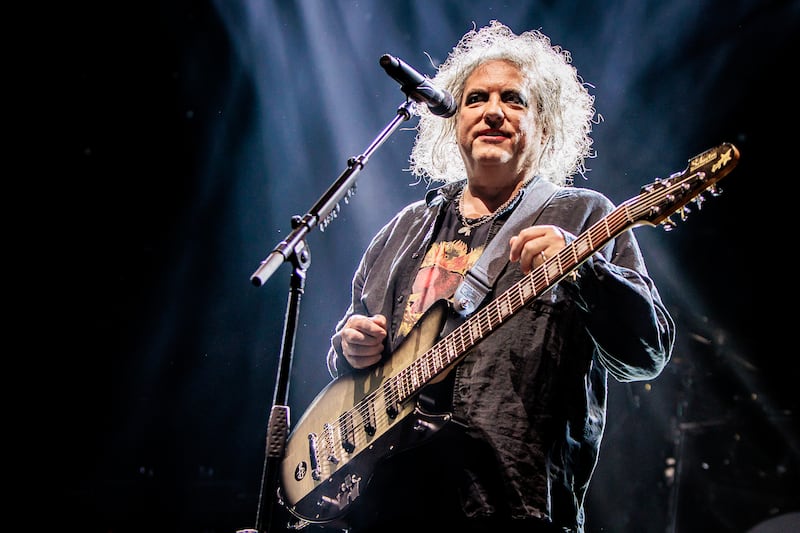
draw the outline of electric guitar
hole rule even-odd
[[[694,201],[699,209],[705,190],[716,197],[719,193],[716,183],[737,165],[740,151],[733,145],[725,142],[690,159],[686,169],[642,187],[639,194],[620,205],[585,231],[566,247],[481,308],[440,339],[447,317],[453,315],[446,301],[440,300],[424,314],[397,350],[382,364],[334,379],[317,395],[289,435],[278,473],[280,481],[279,500],[291,514],[306,523],[340,523],[362,492],[366,490],[376,464],[396,453],[423,443],[452,419],[449,413],[429,414],[419,403],[420,389],[436,380],[465,356],[467,351],[527,303],[567,276],[609,241],[629,228],[642,225],[662,225],[668,230],[676,225],[669,217],[678,211],[685,220],[689,202]]]

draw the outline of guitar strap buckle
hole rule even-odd
[[[462,317],[466,317],[473,313],[485,298],[490,289],[478,279],[474,277],[471,271],[468,271],[453,296],[453,304],[454,308]]]

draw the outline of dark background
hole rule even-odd
[[[670,366],[652,383],[612,384],[607,434],[587,504],[588,532],[741,532],[800,509],[800,452],[795,385],[793,234],[796,193],[796,82],[800,3],[762,1],[588,2],[370,1],[168,1],[151,4],[71,6],[57,10],[63,20],[53,52],[59,59],[58,101],[65,114],[55,125],[63,179],[54,188],[60,217],[54,228],[61,268],[50,298],[58,327],[38,335],[58,344],[50,367],[59,382],[52,408],[60,443],[53,464],[58,524],[86,532],[227,532],[255,525],[267,419],[273,399],[289,287],[290,267],[282,266],[261,288],[250,284],[251,274],[290,230],[291,215],[305,214],[345,168],[349,157],[361,154],[396,113],[405,96],[377,63],[383,52],[397,55],[428,76],[434,72],[425,53],[438,63],[467,29],[497,18],[518,32],[537,27],[573,54],[574,63],[592,90],[603,121],[594,128],[596,156],[578,185],[599,189],[618,203],[636,195],[642,185],[685,168],[690,157],[723,142],[733,142],[742,154],[738,167],[720,184],[723,191],[670,232],[648,226],[637,230],[650,270],[678,324],[678,341]],[[347,304],[350,277],[369,238],[399,208],[425,194],[406,171],[414,124],[408,123],[375,152],[359,176],[357,193],[328,228],[308,235],[312,258],[301,307],[288,399],[294,421],[329,380],[323,363],[330,333]]]

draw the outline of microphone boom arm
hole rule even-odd
[[[296,216],[292,218],[293,229],[286,239],[277,244],[270,254],[262,261],[257,269],[251,276],[251,282],[256,286],[262,286],[283,263],[289,260],[310,231],[319,224],[321,231],[338,215],[341,200],[348,202],[355,192],[357,175],[364,168],[373,152],[378,149],[399,126],[403,122],[409,120],[414,113],[415,101],[408,100],[398,108],[395,116],[360,156],[349,158],[347,168],[343,172],[303,217]]]

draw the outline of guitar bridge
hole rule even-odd
[[[317,435],[311,432],[308,436],[309,451],[308,449],[311,470],[311,474],[313,479],[318,481],[321,478],[318,458],[317,441]],[[295,473],[295,479],[302,479],[305,473],[302,469]]]

